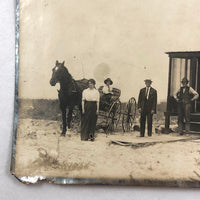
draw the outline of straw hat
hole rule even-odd
[[[151,78],[148,78],[143,81],[145,82],[151,82],[152,84],[152,82]]]

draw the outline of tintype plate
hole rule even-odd
[[[199,30],[200,24],[198,0],[179,0],[175,1],[147,0],[58,0],[18,0],[16,4],[16,92],[14,128],[11,171],[20,181],[27,183],[34,183],[45,180],[57,184],[99,184],[122,185],[163,186],[188,187],[200,187],[200,101],[199,97],[200,89],[200,47]]]

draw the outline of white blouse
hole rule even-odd
[[[90,101],[94,101],[99,102],[100,96],[99,91],[98,90],[94,88],[95,89],[86,88],[88,89],[83,90],[82,96],[82,100]]]
[[[102,89],[102,92],[105,94],[110,94],[108,93],[112,94],[112,91],[113,87],[111,86],[108,87],[107,85],[104,85]]]

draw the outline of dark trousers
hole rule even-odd
[[[185,131],[188,132],[190,131],[190,120],[191,108],[191,104],[189,103],[184,103],[180,102],[178,105],[178,124],[180,131],[183,131],[184,127],[184,121],[185,123]]]
[[[145,133],[145,130],[146,118],[147,120],[148,136],[152,136],[152,124],[153,114],[150,113],[152,112],[149,112],[144,109],[141,113],[140,124],[140,136],[143,137],[144,137]]]

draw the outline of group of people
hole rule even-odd
[[[182,135],[185,133],[189,133],[190,131],[190,119],[192,102],[198,99],[199,98],[199,94],[190,86],[189,85],[189,80],[185,77],[184,77],[181,82],[181,86],[174,96],[174,97],[177,102],[178,120],[178,124],[180,135]],[[147,122],[148,136],[152,136],[152,115],[156,113],[157,97],[157,91],[153,88],[151,86],[152,81],[150,79],[146,79],[145,81],[146,87],[140,90],[140,92],[138,102],[138,109],[141,115],[140,120],[140,137],[144,137],[145,131],[145,126],[146,120],[147,118]]]
[[[94,136],[96,125],[97,120],[97,116],[99,112],[100,96],[99,92],[95,87],[96,83],[94,79],[90,79],[88,82],[88,88],[83,91],[82,96],[82,108],[81,131],[81,140],[85,140],[85,141],[89,140],[94,141]],[[140,90],[139,98],[138,103],[138,109],[141,114],[141,121],[140,119],[141,131],[140,136],[144,138],[145,128],[146,119],[147,117],[148,125],[148,136],[152,136],[152,116],[156,113],[157,97],[157,91],[153,88],[151,86],[152,82],[150,78],[145,80],[146,87]],[[113,90],[112,86],[113,82],[110,78],[107,78],[104,82],[105,84],[102,89],[103,96],[102,94],[101,101],[102,101],[110,103],[113,94]]]
[[[83,114],[81,122],[81,140],[89,140],[94,141],[94,134],[97,120],[97,116],[99,112],[99,108],[100,96],[99,91],[95,87],[96,82],[93,78],[88,81],[88,88],[83,91],[82,96],[82,114]],[[145,133],[145,125],[147,119],[147,132],[149,137],[153,136],[152,135],[152,127],[153,115],[156,114],[157,100],[157,91],[152,86],[152,79],[144,79],[145,87],[140,90],[138,100],[138,110],[140,114],[140,137],[144,137]],[[199,98],[199,94],[191,87],[187,86],[189,82],[187,78],[182,78],[182,84],[181,88],[177,92],[175,96],[174,96],[178,103],[178,124],[180,129],[180,133],[183,134],[184,131],[189,132],[191,106],[191,102]],[[113,93],[112,88],[113,81],[108,77],[104,82],[105,84],[102,90],[103,93],[102,100],[109,102],[111,98]],[[185,128],[183,127],[185,123]]]
[[[181,82],[181,86],[174,96],[174,97],[177,102],[178,126],[180,134],[181,136],[185,133],[189,133],[190,131],[190,118],[191,112],[192,102],[198,99],[199,98],[199,94],[190,86],[189,85],[189,80],[185,77],[184,77]],[[140,123],[140,136],[144,138],[145,129],[145,125],[146,119],[147,117],[148,136],[152,136],[152,117],[156,112],[157,98],[157,94],[156,90],[151,87],[152,80],[151,82],[150,78],[145,80],[146,87],[140,90],[140,92],[138,102],[138,109],[141,114]]]

